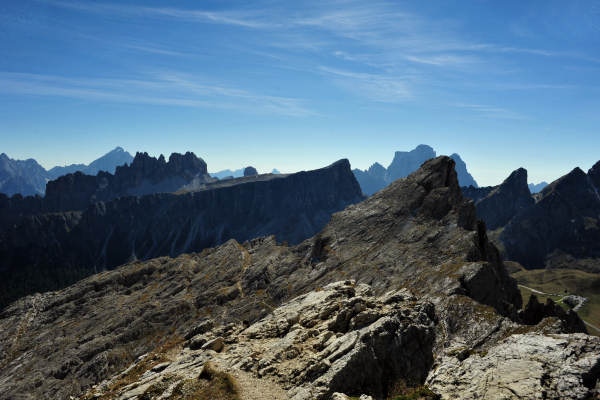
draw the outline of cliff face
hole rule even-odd
[[[200,251],[205,248],[218,245],[232,238],[242,242],[259,236],[276,235],[278,240],[294,244],[314,234],[326,224],[332,213],[362,199],[359,186],[351,172],[347,160],[342,160],[323,169],[289,175],[271,175],[264,178],[249,177],[207,186],[200,191],[177,194],[157,194],[138,197],[123,197],[109,201],[95,203],[82,212],[35,215],[24,217],[0,230],[0,271],[4,271],[2,285],[10,288],[13,273],[25,280],[30,276],[50,276],[45,286],[25,287],[21,295],[57,287],[55,281],[64,282],[62,275],[75,274],[77,278],[133,260],[142,260],[165,255],[175,256],[187,252]],[[134,163],[123,181],[143,182],[146,170],[151,172],[160,159],[144,164]],[[182,162],[173,163],[172,171],[179,176],[187,170],[190,176],[198,169],[199,164]],[[3,304],[16,297],[3,298]],[[118,170],[116,176],[123,176]]]
[[[600,359],[600,340],[579,335],[544,335],[561,333],[561,321],[551,317],[534,326],[522,325],[518,312],[522,297],[480,224],[476,223],[474,205],[462,197],[451,158],[442,157],[426,162],[420,170],[363,201],[335,214],[321,232],[295,246],[282,245],[269,236],[242,243],[233,240],[195,254],[130,263],[116,270],[95,275],[61,291],[32,296],[17,301],[0,313],[0,390],[11,399],[26,395],[54,400],[76,396],[82,399],[141,398],[155,399],[181,394],[184,389],[219,390],[217,377],[226,373],[235,393],[247,399],[331,399],[335,391],[358,397],[364,393],[383,399],[426,383],[446,398],[460,398],[470,384],[498,397],[521,389],[518,376],[526,376],[529,390],[543,390],[548,399],[581,399],[596,394]],[[347,180],[341,185],[357,193],[358,189],[346,161],[315,173]],[[310,182],[313,171],[267,181],[269,185],[286,185],[292,176],[298,182]],[[327,194],[310,193],[310,186],[302,186],[304,201],[327,199],[335,204],[334,190]],[[529,346],[513,347],[525,337]],[[218,190],[205,190],[208,196],[219,196]]]

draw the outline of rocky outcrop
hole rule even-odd
[[[520,168],[510,174],[510,175],[502,184],[490,191],[487,195],[476,202],[477,215],[485,222],[488,229],[494,230],[505,225],[516,215],[522,212],[532,206],[534,202],[527,184],[527,170]]]
[[[250,166],[249,166],[244,169],[243,177],[255,176],[258,175],[258,172],[254,167]]]
[[[19,288],[21,296],[36,291],[54,289],[81,277],[134,260],[144,260],[165,255],[175,256],[187,252],[200,251],[205,248],[221,244],[232,238],[242,242],[258,236],[275,235],[279,241],[295,244],[319,231],[328,221],[332,213],[362,199],[359,187],[350,170],[348,160],[343,160],[323,169],[289,175],[269,175],[261,177],[249,177],[205,187],[198,191],[179,194],[160,194],[138,197],[123,197],[105,202],[97,202],[82,212],[38,215],[23,217],[0,230],[0,287],[6,287],[2,305],[16,297],[7,294]],[[149,166],[141,165],[139,156],[132,166],[135,171],[125,170],[131,182],[163,162],[159,160],[148,161]],[[170,168],[177,173],[197,170],[197,164],[187,164],[172,155]],[[82,179],[90,178],[92,189],[102,173],[95,177],[80,175]],[[21,283],[16,289],[13,284],[15,280]],[[86,195],[77,198],[87,202]],[[121,177],[124,173],[118,172],[114,177]]]
[[[566,311],[561,307],[555,303],[552,299],[548,298],[545,304],[539,303],[536,295],[532,294],[527,304],[520,314],[520,320],[526,324],[533,325],[539,324],[544,318],[551,317],[557,317],[561,322],[562,326],[561,330],[566,333],[588,333],[585,325],[574,310],[570,310]]]
[[[425,161],[436,157],[436,152],[430,146],[424,145],[420,145],[408,152],[404,151],[396,151],[391,163],[386,170],[380,163],[375,163],[367,170],[354,169],[353,171],[365,195],[370,195],[382,189],[397,179],[404,178],[418,169]],[[472,186],[477,187],[477,184],[473,178],[468,172],[465,164],[458,154],[455,153],[450,156],[455,162],[455,169],[461,186]]]
[[[291,247],[268,237],[240,243],[234,240],[198,253],[131,263],[118,269],[97,274],[63,290],[20,299],[0,313],[0,390],[9,397],[66,398],[166,398],[188,384],[209,385],[210,369],[229,375],[246,399],[328,398],[336,392],[354,396],[392,397],[426,384],[443,396],[462,380],[434,380],[437,373],[452,374],[457,365],[492,355],[501,361],[495,350],[512,339],[516,333],[528,333],[534,345],[508,356],[513,373],[528,374],[526,368],[538,362],[537,346],[544,347],[544,357],[561,361],[564,346],[546,346],[546,339],[562,331],[560,321],[550,317],[533,326],[520,324],[518,313],[522,301],[515,283],[508,275],[494,246],[487,239],[484,227],[476,222],[474,205],[462,197],[452,159],[443,156],[426,162],[419,170],[367,199],[333,215],[329,223],[315,236]],[[564,365],[585,361],[569,371],[573,392],[595,396],[600,339],[591,337],[584,342],[576,336],[564,336],[572,356]],[[554,388],[563,382],[556,362],[541,366],[553,370],[544,384]],[[512,382],[490,380],[489,392],[511,389]],[[482,371],[468,369],[463,373],[479,384]],[[489,368],[499,365],[490,360]]]
[[[143,380],[110,394],[115,397],[128,398],[144,393],[166,379],[173,382],[200,375],[203,367],[208,362],[233,375],[247,374],[256,381],[271,382],[287,392],[286,398],[297,400],[328,399],[336,392],[358,395],[368,392],[377,399],[392,395],[399,381],[411,386],[424,380],[433,362],[433,350],[435,317],[433,304],[425,302],[415,302],[416,298],[407,291],[391,292],[381,297],[371,297],[371,287],[348,281],[329,284],[320,290],[300,296],[279,307],[267,316],[245,329],[240,323],[209,330],[194,336],[186,342],[165,369],[144,374]],[[103,398],[119,377],[104,381],[87,395]],[[223,332],[228,333],[225,348],[213,349],[206,345],[219,340]],[[206,342],[202,349],[191,349],[200,337]]]
[[[458,357],[452,356],[444,357],[430,374],[426,383],[444,399],[480,399],[484,400],[505,399],[591,399],[598,395],[598,379],[600,375],[600,342],[598,338],[582,334],[567,335],[516,334],[492,347],[485,353],[475,353],[462,360]]]

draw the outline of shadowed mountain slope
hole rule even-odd
[[[319,231],[329,220],[331,214],[362,199],[360,189],[351,171],[347,160],[341,160],[323,169],[287,175],[252,176],[230,181],[216,182],[196,191],[173,194],[164,193],[137,197],[124,197],[104,202],[97,202],[80,212],[48,213],[22,217],[0,227],[0,267],[1,305],[23,294],[62,287],[78,278],[134,260],[142,260],[165,255],[175,256],[185,252],[191,252],[218,245],[232,238],[242,242],[259,236],[274,235],[280,240],[295,244]],[[138,175],[132,174],[132,182]]]

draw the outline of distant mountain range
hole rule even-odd
[[[527,184],[529,188],[531,193],[537,193],[541,191],[547,186],[548,186],[548,183],[544,181],[541,182],[537,184],[531,183]]]
[[[115,173],[116,167],[126,164],[130,164],[134,158],[131,154],[120,147],[115,148],[101,157],[95,160],[88,165],[82,164],[72,164],[64,167],[58,166],[52,168],[48,171],[49,175],[49,179],[53,180],[61,176],[79,171],[87,175],[96,175],[98,172],[103,171],[111,173]]]
[[[370,195],[382,189],[397,179],[406,177],[410,174],[415,171],[426,161],[436,157],[436,153],[433,148],[427,145],[422,144],[410,151],[396,151],[393,160],[387,169],[380,164],[376,162],[367,170],[354,169],[353,172],[359,183],[364,194]],[[478,187],[475,180],[467,170],[466,165],[459,155],[455,153],[450,156],[455,162],[455,167],[460,185]]]
[[[0,192],[10,196],[16,194],[20,194],[24,196],[35,195],[44,195],[46,188],[46,183],[51,180],[54,180],[61,176],[79,171],[87,175],[95,175],[101,171],[114,173],[117,166],[131,163],[133,160],[133,156],[120,147],[116,148],[94,161],[88,165],[82,164],[73,164],[66,166],[56,166],[47,171],[33,159],[21,160],[15,160],[10,158],[4,153],[0,154]]]
[[[222,179],[231,178],[236,178],[243,177],[245,168],[242,168],[234,170],[227,169],[219,171],[212,173],[208,173],[214,178]],[[277,169],[273,169],[270,174],[280,174],[280,171]]]

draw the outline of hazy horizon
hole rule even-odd
[[[375,161],[387,167],[397,150],[407,151],[424,142],[441,154],[459,153],[479,185],[496,185],[519,167],[527,168],[530,182],[551,181],[578,166],[587,171],[599,158],[600,126],[600,1],[489,2],[485,1],[408,3],[347,1],[290,3],[266,1],[253,2],[177,1],[76,2],[67,0],[28,0],[0,4],[0,26],[4,44],[0,49],[0,150],[15,159],[35,158],[43,167],[90,162],[116,146],[153,155],[192,151],[207,162],[210,172],[253,164],[260,172],[277,168],[286,172],[319,168],[346,157],[354,168],[366,169]]]

